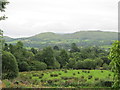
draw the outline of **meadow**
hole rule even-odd
[[[113,72],[112,72],[108,70],[75,70],[69,69],[71,70],[63,69],[58,69],[54,70],[48,70],[36,71],[24,72],[20,72],[18,77],[14,79],[8,80],[7,79],[3,80],[3,88],[63,88],[61,87],[68,88],[110,88],[112,86],[113,80],[113,76],[114,76]]]

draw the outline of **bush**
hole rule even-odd
[[[19,69],[21,72],[24,71],[28,71],[29,70],[29,66],[27,62],[23,61],[19,63]]]
[[[57,74],[50,74],[51,77],[57,77],[59,75]]]
[[[91,79],[93,77],[90,75],[89,74],[88,79]]]
[[[34,70],[39,71],[40,70],[44,70],[48,67],[47,66],[44,62],[37,61],[35,60],[30,62],[31,68],[29,69],[33,70],[34,67]]]
[[[18,65],[16,59],[10,52],[4,51],[3,50],[2,57],[2,78],[5,79],[12,79],[18,76],[19,69],[18,71]]]
[[[73,75],[76,75],[74,72]]]
[[[99,80],[99,78],[95,78],[95,81]]]
[[[80,72],[77,73],[80,74]]]

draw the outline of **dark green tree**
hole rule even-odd
[[[35,48],[31,48],[32,53],[35,54],[37,53],[37,50]]]
[[[5,43],[4,46],[3,50],[5,51],[9,51],[9,47],[7,43]]]
[[[29,66],[27,62],[23,61],[19,63],[20,72],[27,71],[29,71]]]
[[[69,60],[69,56],[66,50],[62,49],[60,52],[59,58],[58,56],[57,59],[61,66],[61,68],[66,65]]]
[[[9,52],[5,51],[3,51],[2,56],[2,78],[5,79],[12,79],[18,76],[18,70],[19,72],[17,62],[15,57]]]
[[[80,50],[75,43],[73,43],[71,44],[71,48],[70,52],[80,52]]]
[[[66,68],[73,68],[71,69],[75,68],[76,60],[74,58],[70,58],[69,61],[66,66],[68,67]]]
[[[47,65],[49,69],[50,66],[50,68],[55,65],[54,64],[55,59],[53,49],[51,47],[47,47],[43,49],[42,54],[43,60]]]
[[[59,47],[57,45],[52,48],[55,50],[59,50]]]

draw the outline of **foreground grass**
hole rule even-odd
[[[106,88],[110,88],[112,83],[111,83],[113,80],[113,73],[111,71],[105,70],[45,70],[43,71],[38,71],[24,72],[20,72],[18,77],[16,79],[12,80],[3,80],[3,87],[6,88],[17,88],[15,87],[22,88],[62,88],[60,87],[64,88],[66,87],[69,88],[76,88],[74,87],[83,88],[99,88],[97,87],[101,88],[105,87]]]

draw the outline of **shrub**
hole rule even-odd
[[[65,70],[64,73],[67,73],[67,70]]]
[[[76,75],[74,72],[73,75]]]
[[[50,74],[51,77],[57,77],[59,75],[57,74]]]
[[[90,73],[90,71],[87,72]]]
[[[61,73],[58,74],[61,75]]]
[[[82,79],[84,79],[84,76],[81,76]]]
[[[111,74],[108,74],[108,76],[111,76]]]
[[[46,81],[50,84],[54,81],[51,80]]]
[[[61,79],[66,80],[70,79],[74,79],[76,77],[61,77]]]
[[[95,78],[95,81],[99,80],[99,78]]]
[[[29,69],[33,70],[34,67],[34,70],[38,70],[37,71],[41,70],[45,70],[47,67],[47,65],[43,62],[37,61],[35,60],[30,62],[30,66],[31,68]]]
[[[89,74],[88,79],[91,79],[93,77],[90,75]]]
[[[77,73],[80,74],[80,72]]]
[[[102,69],[101,72],[102,73],[103,73]]]

